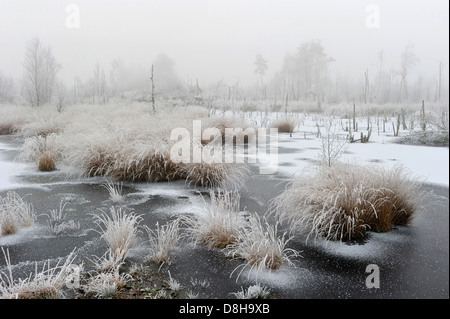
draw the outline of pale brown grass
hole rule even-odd
[[[149,240],[150,248],[150,252],[146,258],[147,260],[154,261],[159,264],[168,263],[170,262],[170,255],[171,251],[175,248],[181,237],[180,230],[180,220],[176,218],[176,220],[161,226],[157,222],[156,229],[151,229],[145,225],[144,228],[147,233]]]
[[[202,212],[197,215],[186,215],[180,216],[181,223],[185,226],[187,236],[196,244],[200,243],[210,248],[224,248],[229,245],[235,243],[238,237],[238,229],[243,226],[243,220],[239,214],[240,197],[238,193],[223,191],[219,189],[217,193],[211,190],[210,193],[210,202],[208,203],[204,200]]]
[[[411,220],[421,198],[418,192],[418,183],[412,179],[407,171],[401,166],[396,166],[391,169],[375,166],[364,166],[344,164],[338,164],[332,167],[323,166],[311,173],[306,173],[291,183],[284,192],[275,199],[272,203],[273,210],[280,219],[287,221],[295,228],[301,231],[305,231],[309,236],[322,237],[328,240],[350,240],[363,238],[367,230],[382,232],[388,231],[395,225],[407,225]]]
[[[110,259],[114,260],[118,263],[124,260],[127,256],[129,249],[135,244],[138,230],[138,226],[142,219],[140,216],[132,212],[131,213],[127,213],[120,208],[111,207],[109,214],[102,212],[102,214],[95,216],[95,223],[99,226],[100,230],[99,232],[108,245],[111,258]]]
[[[32,204],[26,202],[21,198],[19,194],[13,191],[9,191],[5,197],[0,197],[0,234],[4,236],[9,235],[16,233],[19,227],[29,227],[34,225],[36,218],[35,212]]]
[[[39,158],[38,163],[38,169],[41,171],[52,171],[56,170],[56,163],[54,158],[49,154],[45,153]]]
[[[269,128],[277,128],[279,133],[293,133],[298,124],[298,119],[294,118],[281,118],[272,121],[269,126]]]
[[[266,219],[261,220],[259,216],[255,214],[250,219],[248,227],[244,227],[238,230],[238,234],[236,242],[226,247],[226,255],[233,258],[244,259],[245,263],[234,270],[233,273],[241,267],[238,278],[244,269],[260,271],[264,269],[275,270],[284,265],[293,266],[292,259],[300,255],[297,251],[287,247],[288,242],[293,238],[291,237],[287,238],[287,232],[283,232],[280,236],[278,229],[278,221],[274,224],[268,223]]]
[[[72,274],[71,266],[75,258],[74,251],[71,252],[62,265],[61,265],[59,260],[56,265],[52,267],[50,266],[50,262],[44,264],[42,270],[39,271],[36,262],[35,272],[24,279],[14,279],[10,257],[8,249],[6,253],[2,247],[7,267],[7,272],[0,272],[0,298],[7,299],[50,299],[63,298],[65,295],[64,287],[69,281],[70,277]]]

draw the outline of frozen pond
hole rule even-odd
[[[368,162],[373,159],[387,162],[392,158],[410,151],[430,154],[438,162],[431,165],[430,170],[413,171],[427,178],[421,189],[433,191],[434,195],[428,199],[417,212],[411,226],[398,227],[387,233],[370,233],[365,241],[357,244],[335,243],[324,244],[320,241],[306,241],[302,236],[296,236],[289,246],[301,252],[301,257],[294,259],[296,266],[275,271],[256,274],[245,271],[238,276],[233,270],[242,262],[226,258],[221,251],[183,244],[176,250],[174,263],[161,271],[167,271],[184,286],[194,288],[194,282],[204,282],[203,287],[199,288],[200,298],[232,298],[232,293],[258,282],[270,289],[272,294],[280,298],[449,298],[449,242],[448,227],[449,221],[448,174],[439,174],[440,163],[448,160],[448,148],[415,147],[394,145],[396,153],[385,153],[385,158],[358,150],[359,145],[353,144],[346,155],[358,153]],[[106,211],[113,204],[101,184],[104,180],[97,178],[65,179],[61,173],[38,173],[31,164],[20,164],[13,161],[19,142],[2,135],[0,142],[0,196],[13,189],[34,206],[39,215],[36,226],[21,230],[13,235],[0,237],[0,248],[9,249],[15,273],[26,273],[34,268],[34,261],[40,263],[66,256],[76,248],[77,262],[86,261],[93,256],[101,256],[105,251],[105,244],[95,229],[91,214]],[[181,181],[169,183],[125,183],[123,190],[125,200],[120,206],[143,215],[143,224],[153,227],[157,222],[164,223],[174,214],[191,213],[199,209],[200,201],[199,195],[206,189],[192,187]],[[280,139],[280,169],[277,175],[252,175],[241,192],[241,209],[265,214],[269,200],[282,192],[289,179],[289,174],[314,160],[316,144],[305,146],[306,142],[299,137],[291,139],[284,135]],[[66,210],[68,220],[79,222],[79,228],[57,236],[48,232],[44,214],[59,207],[61,200],[67,202]],[[380,271],[380,288],[366,288],[367,265],[377,265]],[[140,234],[139,243],[131,250],[128,260],[139,263],[145,255],[146,247],[144,236]],[[409,155],[396,160],[412,159],[404,165],[412,168],[414,156]],[[4,258],[0,258],[0,268],[5,266]],[[401,147],[409,147],[405,152]]]

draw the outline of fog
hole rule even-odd
[[[17,0],[0,0],[0,72],[18,79],[22,76],[22,64],[27,42],[34,37],[39,37],[44,44],[51,46],[55,57],[61,66],[58,77],[70,82],[76,77],[86,79],[91,76],[94,66],[98,63],[108,70],[114,58],[120,57],[126,64],[149,68],[159,53],[166,53],[175,63],[175,69],[181,80],[196,79],[202,83],[221,80],[249,84],[256,82],[254,61],[257,54],[261,54],[267,61],[268,67],[265,77],[270,78],[279,70],[287,53],[293,52],[304,42],[319,38],[328,56],[334,59],[329,68],[331,79],[339,76],[363,79],[365,69],[376,69],[378,52],[384,51],[384,68],[398,69],[400,56],[406,45],[413,44],[414,53],[421,59],[410,74],[413,79],[418,74],[431,78],[438,76],[439,60],[445,63],[444,79],[448,78],[448,62],[449,30],[448,1],[398,0],[394,1],[328,0],[217,0],[213,1],[199,0],[153,0],[149,1],[99,0],[58,1],[50,0],[31,1]],[[78,10],[78,24],[75,28],[68,20],[74,13],[71,4]],[[371,4],[375,5],[378,21],[371,27],[367,21],[373,13]]]

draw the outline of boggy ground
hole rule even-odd
[[[302,256],[294,260],[296,266],[257,274],[244,270],[241,274],[239,269],[233,272],[243,262],[225,257],[222,250],[196,246],[183,241],[173,253],[171,264],[160,266],[143,261],[147,253],[144,232],[140,233],[138,243],[131,251],[123,268],[123,272],[131,272],[133,279],[120,289],[115,298],[153,298],[164,289],[168,298],[185,298],[194,295],[200,298],[235,298],[234,293],[257,282],[270,289],[270,297],[279,299],[328,298],[449,298],[449,237],[448,233],[449,217],[449,197],[448,188],[424,183],[421,190],[434,192],[416,213],[410,226],[393,228],[389,233],[370,233],[362,243],[340,243],[309,240],[298,234],[289,243],[289,247],[298,250]],[[33,204],[35,211],[39,214],[35,227],[20,229],[17,234],[0,237],[0,246],[9,250],[15,277],[27,276],[34,269],[36,261],[40,265],[49,260],[56,263],[57,258],[68,256],[75,248],[77,257],[74,262],[78,264],[84,261],[86,277],[92,269],[92,256],[101,257],[106,251],[106,245],[97,231],[92,214],[98,214],[100,209],[106,212],[112,204],[106,190],[100,185],[105,181],[99,178],[68,180],[56,172],[31,174],[16,177],[17,184],[23,186],[13,189],[26,201]],[[124,203],[116,205],[143,215],[142,225],[153,226],[158,222],[163,224],[175,215],[195,212],[201,203],[200,195],[207,196],[207,190],[190,186],[180,181],[170,183],[137,184],[127,183],[123,186]],[[254,174],[241,190],[241,209],[249,212],[266,213],[270,199],[282,192],[289,179],[276,175],[265,176]],[[51,234],[46,226],[46,213],[59,207],[61,201],[66,202],[66,219],[79,222],[80,227],[57,235]],[[366,272],[366,266],[376,264],[380,270],[380,288],[367,288],[366,279],[370,274]],[[94,298],[80,290],[68,291],[68,298]],[[182,285],[178,291],[171,290],[168,283],[170,276]],[[3,160],[13,160],[13,151],[3,152]],[[0,267],[5,267],[5,260],[0,257]],[[5,196],[6,190],[0,191],[0,196]]]

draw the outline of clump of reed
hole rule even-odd
[[[272,270],[276,270],[280,268],[284,265],[293,266],[293,259],[300,256],[297,250],[287,247],[288,242],[294,237],[287,238],[287,232],[283,232],[280,237],[278,227],[280,223],[270,224],[265,218],[262,219],[256,214],[249,218],[248,226],[240,228],[238,231],[237,241],[226,247],[226,255],[230,257],[244,260],[245,263],[237,267],[233,272],[241,269],[238,276],[246,269],[253,270],[260,272],[265,269]]]
[[[407,225],[411,220],[421,197],[418,191],[418,182],[414,181],[404,167],[399,165],[389,169],[381,166],[368,166],[345,164],[340,163],[330,167],[322,166],[304,173],[290,184],[283,193],[274,199],[272,203],[272,211],[280,220],[289,222],[292,227],[313,237],[321,237],[327,240],[353,240],[363,238],[368,230],[379,232],[386,232],[396,225]]]
[[[44,263],[42,270],[38,270],[37,262],[36,265],[34,274],[32,273],[24,279],[15,280],[13,273],[10,255],[8,250],[6,251],[2,248],[7,268],[7,272],[0,271],[0,298],[5,299],[52,299],[63,298],[65,294],[64,288],[72,278],[73,274],[72,264],[76,256],[73,251],[69,255],[66,259],[62,265],[60,259],[55,266],[51,266],[49,262]]]
[[[36,219],[36,215],[32,204],[25,202],[19,194],[14,191],[9,191],[5,197],[0,197],[0,236],[10,235],[16,233],[19,227],[29,227],[34,225]]]
[[[228,191],[224,191],[220,189],[216,191],[211,190],[209,194],[210,202],[208,203],[204,200],[203,208],[201,213],[197,215],[186,215],[180,216],[181,223],[186,231],[186,236],[195,244],[201,244],[211,248],[224,248],[229,245],[235,243],[238,237],[238,230],[243,224],[243,220],[239,213],[240,211],[240,198],[239,194]]]

